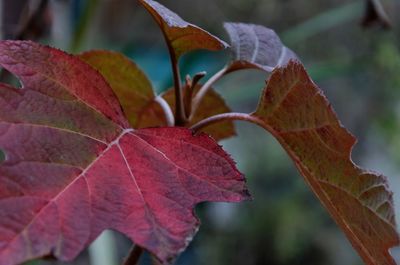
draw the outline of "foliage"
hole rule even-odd
[[[175,87],[162,95],[155,95],[150,82],[138,66],[119,53],[107,51],[91,51],[78,55],[70,55],[58,50],[27,41],[0,41],[0,65],[18,77],[22,83],[22,89],[1,83],[0,96],[0,215],[0,265],[16,264],[32,259],[49,255],[61,260],[72,260],[105,229],[115,229],[125,234],[137,245],[151,252],[163,263],[170,263],[187,246],[200,224],[193,212],[194,205],[203,201],[218,201],[237,202],[250,199],[243,176],[227,153],[215,141],[235,135],[232,121],[241,120],[257,124],[272,134],[284,148],[305,180],[347,236],[367,265],[395,265],[388,249],[400,243],[396,227],[392,198],[385,177],[359,168],[351,161],[350,154],[356,139],[343,128],[323,93],[312,81],[294,53],[284,46],[274,31],[258,25],[226,22],[225,27],[231,39],[231,46],[204,30],[183,20],[167,8],[152,0],[138,0],[150,13],[162,30],[170,52]],[[231,112],[222,99],[212,88],[213,84],[226,74],[246,68],[256,68],[271,73],[257,109],[253,114]],[[233,60],[202,85],[203,72],[187,78],[182,85],[178,63],[180,57],[187,52],[202,49],[216,51],[230,47]]]

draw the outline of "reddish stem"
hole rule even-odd
[[[193,116],[198,108],[201,101],[209,90],[213,84],[221,78],[228,72],[229,68],[228,66],[227,66],[223,68],[218,72],[211,77],[200,89],[197,93],[193,100],[192,105],[191,117],[192,116]]]
[[[183,89],[183,94],[184,108],[186,117],[190,117],[191,108],[193,89],[193,84],[191,79],[189,75],[187,75],[186,78],[186,82]]]
[[[193,80],[190,79],[190,76],[187,76],[184,94],[184,105],[185,109],[186,119],[187,122],[191,120],[192,116],[192,114],[191,116],[192,111],[193,93],[199,81],[206,75],[206,71],[203,71],[198,73],[193,76]]]
[[[191,129],[196,132],[197,132],[202,129],[215,123],[224,121],[229,120],[238,120],[247,121],[258,125],[264,128],[266,127],[265,123],[260,119],[256,117],[249,114],[243,113],[237,113],[233,112],[231,113],[225,113],[212,116],[205,119],[192,126]]]
[[[167,124],[167,126],[174,126],[175,122],[174,115],[170,106],[169,105],[161,95],[155,97],[154,101],[157,102],[162,109],[164,113]]]
[[[169,43],[167,37],[165,36],[168,46],[171,62],[172,69],[173,73],[174,85],[176,109],[175,114],[175,125],[178,126],[183,126],[186,122],[186,116],[184,108],[183,98],[183,94],[182,90],[180,73],[179,68],[178,62],[173,48]]]

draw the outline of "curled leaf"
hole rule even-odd
[[[360,168],[351,161],[351,150],[356,140],[340,123],[330,105],[320,89],[311,80],[301,64],[292,61],[286,67],[275,70],[271,75],[256,112],[252,114],[259,124],[274,135],[291,157],[298,169],[312,189],[345,233],[367,265],[397,265],[389,253],[390,248],[399,244],[399,236],[396,230],[395,217],[392,196],[385,177]]]
[[[0,41],[0,65],[20,78],[24,88],[19,89],[0,83],[0,148],[6,155],[0,166],[0,265],[17,264],[50,254],[63,261],[72,260],[105,229],[114,229],[125,234],[137,244],[153,253],[164,263],[168,262],[187,246],[197,230],[199,222],[193,211],[194,205],[205,200],[238,202],[249,198],[243,176],[236,168],[234,163],[215,141],[206,135],[194,136],[190,130],[182,128],[131,129],[111,88],[99,73],[78,58],[48,47],[25,41]]]
[[[138,0],[150,13],[158,24],[161,29],[162,30],[168,45],[175,58],[177,58],[186,53],[195,50],[204,49],[214,51],[225,49],[228,45],[226,43],[215,36],[197,26],[185,21],[175,13],[159,3],[152,0]]]
[[[246,68],[255,68],[270,72],[274,70],[275,68],[286,64],[291,59],[296,59],[297,57],[292,51],[283,45],[279,37],[273,30],[260,25],[240,23],[225,23],[224,26],[229,35],[231,42],[231,51],[233,56],[232,61],[229,66],[228,72]]]

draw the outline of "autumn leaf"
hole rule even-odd
[[[133,128],[137,128],[138,121],[140,112],[156,98],[151,83],[143,71],[134,63],[128,58],[121,53],[103,50],[94,50],[80,54],[79,58],[86,62],[101,73],[117,96],[127,118]]]
[[[161,126],[166,126],[172,124],[174,119],[172,111],[169,106],[162,107],[169,104],[161,97],[155,95],[151,82],[140,68],[128,58],[121,53],[102,50],[95,50],[81,53],[79,57],[101,73],[110,86],[113,91],[117,96],[127,118],[132,128],[141,128]]]
[[[185,21],[175,13],[168,9],[164,6],[157,2],[152,0],[138,0],[149,12],[153,17],[161,29],[168,45],[175,58],[177,59],[182,55],[193,50],[204,49],[214,51],[225,49],[228,45],[223,41],[197,26]]]
[[[355,165],[350,158],[352,148],[356,140],[340,123],[336,115],[322,92],[309,77],[301,64],[292,61],[286,67],[275,70],[269,80],[256,112],[252,114],[256,122],[275,136],[293,160],[298,169],[312,189],[345,233],[366,264],[371,265],[396,265],[388,250],[392,247],[399,244],[399,236],[396,227],[392,196],[385,177],[362,169]]]
[[[240,23],[225,23],[224,26],[230,38],[231,42],[232,62],[230,63],[228,72],[248,68],[254,68],[263,70],[269,72],[275,69],[276,67],[284,65],[291,59],[296,59],[297,57],[292,51],[282,44],[281,40],[273,30],[260,25]]]
[[[108,84],[98,72],[76,57],[48,47],[26,41],[0,41],[0,65],[20,78],[23,86],[20,90],[5,84],[0,84],[0,148],[5,155],[5,160],[0,163],[0,265],[18,264],[28,260],[50,254],[63,261],[72,260],[105,229],[114,229],[123,233],[140,246],[150,251],[165,263],[173,258],[184,249],[195,233],[199,222],[193,211],[194,205],[205,200],[238,202],[249,198],[242,174],[236,170],[233,160],[207,135],[193,136],[190,130],[182,128],[131,129],[117,99]]]

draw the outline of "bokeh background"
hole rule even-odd
[[[160,2],[179,14],[186,20],[198,25],[228,41],[222,26],[223,21],[255,23],[275,29],[286,45],[296,52],[306,66],[311,76],[327,95],[342,122],[359,140],[353,151],[353,160],[361,166],[388,175],[394,194],[398,216],[400,214],[400,20],[398,14],[400,10],[400,2],[396,0],[382,1],[392,24],[392,29],[385,29],[379,22],[367,28],[360,26],[365,12],[365,0],[161,0]],[[239,204],[207,203],[198,206],[196,210],[202,221],[200,230],[190,246],[177,260],[175,264],[214,265],[301,265],[361,265],[362,261],[300,176],[284,151],[272,137],[251,124],[237,123],[238,137],[222,141],[223,145],[238,163],[239,169],[247,175],[249,186],[255,201]],[[159,29],[148,14],[133,0],[1,0],[1,30],[3,39],[33,39],[75,53],[91,49],[110,49],[122,52],[131,58],[146,71],[159,93],[172,85],[168,54]],[[264,72],[247,70],[228,75],[214,86],[224,97],[234,111],[253,111],[267,76]],[[81,264],[112,265],[120,264],[132,244],[122,235],[109,231],[104,234],[74,262],[34,261],[28,264]],[[198,52],[185,56],[181,62],[182,74],[194,74],[205,69],[210,76],[224,65],[230,57],[228,53]],[[144,255],[140,264],[156,264],[148,255]],[[393,251],[400,265],[400,250]]]

